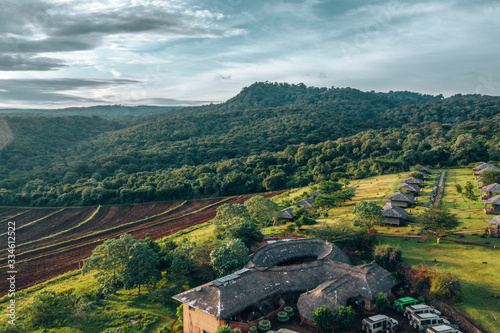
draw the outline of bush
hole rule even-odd
[[[326,306],[323,306],[319,308],[313,313],[313,321],[315,325],[319,328],[324,329],[328,329],[332,327],[334,322],[334,316],[331,310],[331,309]]]
[[[277,316],[278,321],[282,322],[286,322],[290,320],[288,313],[286,311],[282,311],[278,313]]]
[[[257,333],[258,331],[258,330],[257,326],[251,326],[249,329],[249,333]]]
[[[288,316],[291,317],[294,315],[294,311],[293,307],[289,306],[285,306],[283,310],[286,312],[287,312]]]
[[[441,299],[458,297],[459,299],[461,295],[461,287],[459,282],[457,278],[452,274],[447,272],[435,271],[431,280],[430,293],[431,297]]]
[[[340,306],[338,312],[336,320],[340,327],[343,328],[348,328],[354,320],[355,318],[355,313],[354,309],[350,306]]]
[[[259,323],[258,328],[263,331],[267,331],[266,332],[271,329],[271,322],[268,320],[261,320]]]
[[[216,333],[232,333],[232,332],[229,326],[225,325],[221,326],[219,326],[216,331]]]
[[[386,309],[390,307],[390,303],[388,299],[384,296],[384,294],[380,292],[380,293],[376,295],[375,300],[375,304],[378,308],[380,312],[384,313]]]
[[[388,244],[382,244],[384,245],[379,245],[375,247],[374,252],[374,259],[377,264],[386,269],[390,270],[394,269],[395,265],[401,260],[401,251],[398,247],[394,247]]]
[[[232,333],[242,333],[242,330],[239,328],[234,328],[233,330],[232,328]]]

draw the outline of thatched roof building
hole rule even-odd
[[[301,206],[308,207],[313,205],[315,201],[315,199],[311,198],[306,198],[291,204],[294,206]]]
[[[490,192],[500,192],[500,184],[496,183],[494,183],[489,185],[481,187],[481,191]]]
[[[473,174],[476,175],[480,175],[486,171],[495,171],[500,170],[500,168],[494,165],[490,164],[484,164],[482,168],[478,171]]]
[[[276,266],[285,262],[288,262],[294,259],[308,257],[313,257],[317,260],[326,259],[349,264],[351,263],[349,257],[339,248],[333,244],[319,239],[290,239],[286,240],[270,241],[268,245],[256,251],[252,256],[246,267],[256,267],[263,268]]]
[[[384,208],[382,212],[382,216],[384,217],[384,223],[396,225],[401,225],[402,222],[407,219],[407,218],[409,214],[403,209],[397,206],[393,206],[391,203],[387,203],[384,207]]]
[[[415,194],[420,192],[421,190],[421,189],[418,185],[404,184],[395,188],[395,190],[407,190],[410,192],[415,193]]]
[[[480,164],[472,169],[475,171],[479,171],[489,167],[494,166],[494,165],[484,162],[480,162]]]
[[[343,275],[336,279],[323,283],[313,290],[303,293],[299,298],[297,305],[300,314],[307,319],[312,320],[312,314],[320,307],[326,305],[335,313],[340,306],[346,306],[348,299],[356,299],[373,300],[378,293],[386,294],[397,282],[390,278],[391,274],[373,262],[372,263],[360,266],[352,267],[348,270],[339,270]]]
[[[290,207],[288,208],[282,209],[278,217],[281,218],[289,220],[294,220],[293,209],[294,208]]]
[[[432,170],[426,167],[422,167],[421,170],[423,172],[428,173],[432,172],[430,171]]]
[[[488,219],[489,224],[491,225],[495,225],[499,227],[500,227],[500,215],[498,216],[497,216],[492,219]]]
[[[413,195],[399,192],[390,195],[383,198],[391,201],[391,205],[394,206],[405,207],[409,207],[414,201],[415,200]]]
[[[424,181],[421,179],[415,177],[411,177],[401,181],[402,182],[408,184],[412,184],[419,185],[424,184]]]
[[[485,200],[484,201],[485,204],[500,205],[500,195],[496,195],[498,196],[495,196],[489,199]]]
[[[395,206],[393,206],[389,203],[387,203],[384,207],[383,212],[382,210],[382,215],[386,217],[390,217],[406,219],[408,216],[410,214],[403,209],[399,207]]]
[[[483,201],[485,205],[487,204],[491,204],[492,206],[492,208],[485,211],[488,213],[500,214],[500,195],[496,195],[498,196],[495,196]]]
[[[233,320],[240,314],[249,307],[277,296],[288,294],[300,294],[319,287],[327,294],[335,291],[343,297],[337,299],[336,305],[344,305],[348,298],[357,297],[367,298],[366,302],[370,302],[378,292],[388,293],[394,283],[388,272],[374,263],[361,266],[352,266],[346,254],[335,245],[325,241],[316,239],[298,239],[272,242],[255,253],[246,267],[234,273],[172,297],[185,304],[184,309],[185,324],[197,326],[199,322],[194,316],[198,318],[205,316],[204,322],[210,321],[217,325]],[[298,263],[290,262],[296,258],[315,257],[313,261]],[[314,300],[310,294],[304,304],[321,303],[321,300]],[[309,317],[309,309],[305,306],[303,311],[299,305],[299,312],[304,311]]]

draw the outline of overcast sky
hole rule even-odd
[[[369,1],[347,0],[87,0],[3,0],[0,10],[0,107],[34,107],[39,108],[111,104],[188,105],[224,101],[238,93],[244,87],[258,81],[276,81],[320,86],[352,87],[367,91],[408,90],[433,94],[477,93],[500,96],[500,3],[496,0]]]

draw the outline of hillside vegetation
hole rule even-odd
[[[152,121],[133,126],[112,120],[104,121],[95,117],[22,118],[18,117],[5,118],[16,138],[0,152],[0,205],[59,206],[128,203],[244,194],[302,186],[314,181],[342,177],[353,178],[402,171],[415,164],[455,166],[481,160],[498,159],[500,98],[475,95],[448,98],[405,92],[375,93],[348,88],[318,88],[286,84],[256,83],[225,103],[170,111]]]

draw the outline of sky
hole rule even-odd
[[[367,91],[406,90],[436,95],[477,93],[500,96],[500,2],[491,0],[374,1],[366,0],[125,0],[2,0],[0,11],[0,108],[55,108],[111,104],[130,105],[194,105],[223,102],[254,82],[284,82],[323,87],[349,87]]]

